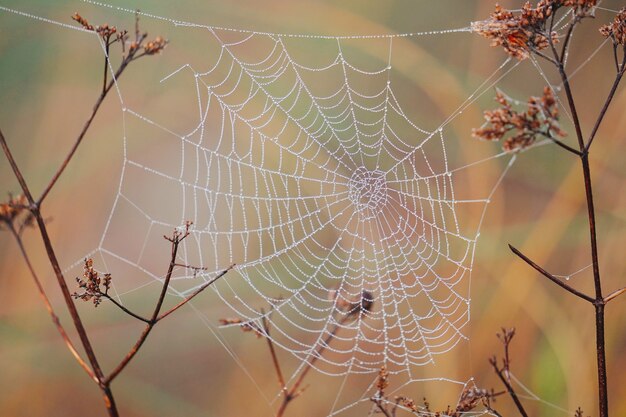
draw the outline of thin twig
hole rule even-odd
[[[36,202],[37,206],[40,206],[48,195],[68,165],[83,140],[104,100],[112,88],[119,79],[130,62],[134,60],[133,56],[130,51],[129,54],[122,61],[112,80],[106,85],[96,101],[91,113],[70,150],[61,164]]]
[[[98,379],[92,370],[79,354],[60,321],[53,308],[38,277],[23,244],[21,237],[15,229],[12,223],[8,223],[8,227],[15,239],[25,262],[29,270],[37,288],[37,290],[54,324],[61,336],[68,349],[79,364],[87,373],[94,382],[99,383]]]
[[[615,79],[610,91],[597,119],[591,132],[586,146],[585,147],[585,152],[588,152],[590,147],[594,140],[601,124],[604,118],[613,99],[619,85],[626,70],[626,54],[618,71]]]
[[[591,303],[595,303],[595,299],[577,290],[570,286],[541,267],[531,260],[525,255],[516,248],[509,243],[509,248],[519,257],[529,265],[556,284],[571,293]]]
[[[189,296],[185,298],[180,302],[176,305],[167,311],[156,318],[157,322],[163,319],[186,304],[203,291],[207,288],[225,275],[236,266],[233,264],[230,266],[215,277],[209,281],[205,283],[197,289]]]
[[[584,149],[584,141],[575,103],[568,77],[565,71],[563,63],[561,62],[559,53],[554,45],[554,41],[551,36],[554,24],[555,15],[557,14],[553,13],[550,20],[550,31],[547,37],[550,48],[553,54],[553,59],[550,60],[558,70],[564,87],[575,128],[580,150],[582,152]]]
[[[100,293],[101,296],[106,298],[119,308],[124,312],[129,315],[145,323],[149,323],[149,319],[147,319],[133,312],[120,303],[108,294],[106,293]]]
[[[616,68],[616,72],[618,72],[620,71],[620,67],[618,55],[618,48],[616,43],[613,43],[613,53],[614,63]]]
[[[164,313],[160,314],[173,272],[177,264],[176,259],[180,243],[189,235],[188,228],[191,223],[187,223],[187,230],[183,233],[175,231],[171,238],[167,237],[165,238],[171,242],[171,252],[170,261],[166,275],[164,279],[159,297],[153,311],[150,319],[146,319],[131,312],[123,307],[123,310],[146,323],[146,326],[131,349],[110,374],[104,379],[104,383],[108,385],[119,375],[132,360],[138,352],[156,324],[161,320],[168,316],[186,304],[208,287],[222,277],[234,267],[234,264],[222,272],[217,276],[200,287],[189,296],[179,303]]]
[[[73,301],[58,261],[53,247],[44,221],[40,213],[38,205],[36,204],[21,172],[15,161],[4,136],[0,130],[0,144],[19,183],[25,196],[28,200],[31,207],[31,211],[37,223],[49,260],[54,271],[66,305],[85,351],[89,360],[92,369],[97,379],[101,382],[103,378],[103,374],[79,314]],[[115,413],[110,415],[117,415],[116,410]]]
[[[539,134],[546,138],[567,151],[580,157],[582,154],[579,150],[574,148],[570,146],[548,133],[541,131],[540,132],[536,132],[536,134]]]
[[[162,285],[162,289],[152,314],[146,325],[146,326],[133,346],[126,355],[109,375],[104,380],[105,384],[109,385],[132,360],[139,350],[147,338],[157,322],[157,318],[160,312],[175,266],[175,262],[181,238],[175,234],[171,241],[171,254],[170,261],[166,275]]]
[[[268,344],[268,346],[272,360],[281,390],[285,398],[289,395],[281,368],[272,339],[270,337],[270,329],[269,324],[265,315],[262,315],[262,323],[265,334],[264,336]]]
[[[109,57],[110,47],[109,39],[105,39],[105,52],[104,61],[103,78],[103,82],[101,95],[106,95],[107,82],[108,72]]]
[[[492,365],[494,371],[497,375],[507,390],[507,391],[514,402],[521,416],[528,417],[528,415],[523,405],[519,399],[517,394],[505,375],[503,374],[503,370],[498,367],[496,357],[489,359],[489,363]]]
[[[609,105],[621,77],[619,73],[610,94],[605,103],[589,141],[585,144],[580,121],[577,114],[576,105],[570,85],[568,76],[564,68],[563,63],[559,62],[557,68],[566,93],[568,105],[571,113],[580,149],[582,155],[580,156],[583,174],[588,216],[588,221],[595,292],[593,303],[595,308],[596,334],[596,354],[597,360],[599,417],[608,417],[609,413],[608,406],[608,391],[606,369],[606,363],[604,319],[604,309],[605,303],[602,293],[602,284],[600,274],[596,222],[591,173],[588,155],[590,146]],[[549,42],[554,55],[558,60],[558,54],[550,37]]]
[[[486,408],[488,412],[492,413],[493,414],[497,417],[503,417],[499,412],[490,406],[487,406]]]
[[[529,417],[523,405],[519,399],[515,390],[511,384],[510,371],[510,357],[509,350],[511,342],[515,335],[515,328],[510,329],[502,328],[502,333],[498,333],[497,336],[500,340],[503,346],[504,354],[503,365],[501,369],[498,365],[498,362],[495,356],[489,359],[489,363],[492,365],[493,369],[505,387],[510,396],[514,402],[520,414],[524,417]]]
[[[380,398],[372,397],[371,400],[376,405],[379,410],[379,412],[383,414],[386,417],[393,417],[384,406],[382,403],[382,401]]]
[[[317,350],[316,349],[310,360],[306,364],[294,383],[284,396],[280,407],[275,417],[282,417],[288,405],[291,401],[299,396],[302,392],[300,388],[306,376],[313,367],[316,362],[321,356],[332,340],[335,336],[340,327],[353,317],[347,313],[335,324],[329,334],[324,340]]]
[[[558,65],[559,63],[555,60],[549,56],[541,52],[535,48],[532,48],[532,52],[538,56],[546,60],[552,64],[554,65]]]
[[[622,288],[613,292],[604,298],[604,302],[605,304],[619,296],[625,293],[626,293],[626,287]]]
[[[571,40],[575,26],[580,22],[580,18],[578,16],[574,16],[572,22],[570,22],[561,51],[559,62],[564,66],[565,57],[567,56],[567,52],[570,40]]]
[[[15,161],[4,136],[0,128],[0,145],[2,148],[4,153],[8,160],[12,170],[24,194],[29,202],[28,210],[32,208],[33,200],[32,195],[26,182],[20,170]]]

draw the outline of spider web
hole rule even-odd
[[[470,384],[446,378],[423,379],[416,370],[433,363],[466,339],[470,315],[470,283],[476,245],[488,203],[515,157],[504,153],[482,155],[470,161],[457,151],[468,138],[459,138],[453,124],[471,105],[519,64],[506,60],[447,116],[436,120],[427,108],[425,117],[405,111],[407,104],[400,98],[404,85],[394,72],[394,44],[403,40],[469,34],[470,28],[374,36],[325,36],[267,33],[189,23],[142,13],[143,18],[155,19],[199,38],[198,56],[177,58],[179,64],[161,68],[161,89],[185,87],[190,93],[177,106],[196,109],[184,124],[159,121],[128,101],[123,85],[116,84],[123,126],[123,157],[118,188],[98,246],[88,256],[99,255],[111,273],[116,262],[146,275],[146,282],[114,283],[120,303],[125,296],[162,280],[162,244],[155,238],[192,220],[192,235],[180,246],[180,263],[197,267],[178,270],[170,291],[184,298],[233,263],[236,269],[210,287],[234,315],[257,325],[265,319],[272,330],[265,336],[299,360],[290,380],[309,364],[325,375],[340,376],[378,373],[382,364],[411,383],[442,382],[464,387]],[[488,184],[477,197],[469,183],[477,178],[472,170],[495,162],[499,168],[498,176],[481,179]],[[369,404],[373,382],[360,399],[342,408],[334,405],[330,415],[340,414],[364,402]],[[409,106],[413,111],[433,106],[432,98],[418,96],[425,105]],[[6,11],[44,19],[2,7]],[[86,1],[104,9],[112,6]],[[116,11],[135,13],[115,6]]]
[[[447,158],[446,128],[454,115],[433,129],[421,128],[404,113],[392,84],[393,35],[373,38],[385,44],[387,61],[361,67],[349,59],[351,43],[373,40],[363,36],[337,37],[296,36],[299,49],[323,51],[322,63],[303,63],[293,57],[289,44],[295,36],[232,30],[172,21],[176,27],[204,31],[214,56],[212,65],[197,67],[187,62],[161,80],[165,84],[179,77],[194,82],[198,120],[184,132],[174,131],[132,108],[124,107],[127,152],[119,192],[111,214],[111,225],[126,217],[129,209],[144,217],[149,237],[153,227],[178,228],[186,219],[194,222],[194,233],[181,250],[181,262],[206,269],[198,275],[207,279],[234,263],[238,274],[212,286],[219,296],[242,320],[258,324],[263,317],[269,322],[274,343],[325,373],[337,375],[378,372],[382,363],[399,372],[430,363],[466,338],[464,329],[469,319],[469,280],[479,225],[490,195],[475,199],[459,198],[454,184],[468,166],[452,167]],[[151,189],[170,188],[180,203],[179,211],[168,217],[155,217],[137,187]],[[120,241],[116,233],[127,233],[126,229],[106,226],[99,250],[140,267],[150,239],[146,239],[136,260],[121,254],[109,242]],[[163,158],[161,153],[129,149],[147,129],[154,129],[171,151],[171,158]],[[466,205],[479,206],[479,220],[463,224],[457,212]],[[204,283],[200,278],[179,294],[185,297]],[[468,31],[462,29],[415,34],[411,37]],[[491,79],[480,91],[493,89]],[[371,312],[362,305],[373,302]]]

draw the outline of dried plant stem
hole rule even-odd
[[[105,51],[103,85],[102,90],[89,116],[69,151],[38,199],[36,201],[0,129],[0,145],[6,157],[28,203],[27,207],[40,232],[50,264],[52,267],[68,311],[87,357],[89,364],[82,359],[56,314],[34,269],[23,243],[20,232],[25,223],[17,230],[11,221],[6,222],[8,227],[16,241],[48,312],[67,347],[75,359],[101,390],[108,416],[115,417],[119,415],[110,385],[112,381],[132,359],[147,337],[153,327],[157,322],[185,304],[226,272],[201,287],[189,297],[159,317],[173,269],[176,265],[176,254],[179,242],[188,235],[188,224],[184,235],[175,231],[172,239],[172,255],[166,279],[151,319],[147,320],[131,311],[104,293],[98,295],[108,298],[121,310],[142,321],[147,322],[147,326],[129,353],[109,376],[105,376],[98,361],[61,269],[41,211],[41,206],[76,153],[106,97],[130,63],[144,56],[158,54],[168,42],[158,36],[154,41],[143,44],[147,34],[139,34],[137,20],[135,41],[129,47],[127,52],[124,44],[126,40],[126,32],[121,33],[111,40],[117,29],[106,26],[94,28],[81,15],[76,14],[72,17],[86,29],[98,34],[106,42]],[[108,80],[109,50],[110,45],[118,41],[122,43],[123,57],[111,80]]]
[[[564,149],[571,153],[572,153],[578,156],[581,156],[581,152],[570,146],[566,144],[560,140],[552,136],[548,136],[547,138],[554,143]]]
[[[158,322],[177,310],[186,304],[203,291],[207,288],[225,275],[236,266],[233,264],[224,270],[215,277],[205,283],[197,289],[190,295],[184,299],[176,305],[167,311],[163,313],[156,318],[156,322]]]
[[[561,51],[559,62],[563,65],[565,61],[567,55],[569,43],[571,40],[576,25],[580,22],[580,18],[575,17],[568,26],[568,29],[562,46]],[[554,19],[552,19],[552,24],[551,22],[552,28],[554,23]]]
[[[545,57],[556,66],[561,80],[574,126],[579,147],[578,155],[580,159],[584,185],[587,211],[594,286],[594,295],[590,296],[574,289],[536,264],[514,247],[510,245],[511,250],[523,260],[546,277],[569,292],[592,304],[595,310],[596,347],[599,417],[609,417],[606,361],[605,334],[605,306],[607,302],[624,293],[626,289],[618,290],[604,298],[599,263],[596,220],[591,170],[589,160],[589,151],[626,70],[626,48],[624,48],[625,54],[620,64],[617,58],[617,48],[614,44],[614,53],[617,73],[609,93],[587,140],[585,140],[569,78],[564,65],[570,38],[575,26],[581,19],[575,18],[570,25],[560,55],[557,50],[551,37],[547,37],[554,57]],[[554,14],[551,20],[551,28],[554,21]]]
[[[390,413],[384,405],[382,399],[378,398],[373,398],[372,400],[376,406],[379,412],[385,416],[386,417],[395,417],[395,412],[391,413]]]
[[[25,180],[9,148],[4,136],[0,130],[0,144],[10,164],[14,174],[19,183],[21,188],[29,203],[29,208],[38,226],[46,251],[48,258],[53,269],[67,308],[85,351],[91,367],[89,374],[100,387],[104,395],[105,405],[110,416],[118,416],[113,395],[109,387],[103,383],[104,375],[72,298],[58,261],[41,212],[41,204],[55,185],[74,155],[86,134],[108,93],[127,67],[129,63],[136,59],[134,54],[129,54],[122,61],[114,77],[104,89],[96,101],[91,113],[74,143],[61,165],[49,182],[39,199],[35,201]],[[84,361],[70,349],[80,365],[85,369],[86,365]]]
[[[608,417],[609,413],[608,404],[608,392],[606,368],[605,335],[604,312],[605,302],[602,293],[602,284],[599,266],[596,220],[593,193],[591,171],[589,163],[589,149],[583,137],[581,125],[577,115],[575,100],[569,83],[569,79],[562,62],[558,67],[567,97],[569,107],[572,114],[580,150],[584,154],[580,156],[583,174],[588,215],[588,220],[595,292],[595,299],[593,303],[595,310],[598,387],[599,417]],[[610,94],[606,99],[600,116],[588,143],[590,145],[600,125],[623,73],[619,73]],[[553,48],[557,58],[559,53]]]
[[[495,358],[491,358],[490,362],[495,372],[505,387],[511,398],[514,402],[521,416],[528,417],[528,415],[516,392],[510,383],[509,379],[505,375],[505,371],[508,375],[508,369],[505,368],[504,370],[498,367],[497,363]]]
[[[617,11],[613,21],[600,27],[599,31],[601,35],[612,42],[612,52],[616,75],[612,85],[598,116],[588,136],[584,135],[566,64],[572,37],[576,27],[583,19],[592,17],[599,2],[595,0],[568,1],[542,0],[534,6],[527,1],[520,11],[507,10],[497,5],[489,19],[473,24],[473,29],[483,36],[492,40],[492,46],[502,46],[509,55],[521,61],[533,54],[553,64],[558,73],[575,131],[578,149],[573,151],[555,142],[559,146],[579,156],[583,180],[588,219],[589,239],[593,273],[594,295],[580,292],[548,272],[512,246],[511,250],[529,265],[562,288],[593,305],[595,312],[596,349],[598,389],[598,411],[600,417],[609,417],[605,343],[605,305],[620,295],[626,293],[626,289],[619,289],[604,298],[600,270],[592,177],[589,156],[590,149],[626,71],[626,6]],[[537,133],[529,132],[525,122],[538,122],[531,117],[539,110],[523,113],[512,111],[509,101],[498,93],[496,97],[502,108],[484,113],[491,126],[474,130],[473,136],[490,140],[500,140],[512,129],[505,122],[512,123],[516,135],[508,138],[503,145],[514,150],[522,149],[535,141]],[[558,123],[558,111],[554,106],[554,98],[544,93],[542,110],[549,121],[547,134],[562,136]],[[559,36],[554,30],[558,10],[564,7],[572,14],[567,26],[566,33],[559,52],[555,46]],[[529,103],[537,102],[536,98],[530,98]],[[576,415],[581,416],[583,412],[579,410]],[[546,87],[546,91],[552,91],[551,87]],[[552,133],[553,127],[559,130]]]
[[[617,68],[617,75],[612,86],[608,96],[602,108],[594,126],[592,130],[588,141],[584,149],[588,152],[591,145],[596,136],[598,130],[604,118],[613,99],[619,85],[626,71],[626,55],[625,53],[621,63]]]
[[[14,237],[26,264],[29,270],[37,288],[37,290],[54,324],[61,336],[68,349],[79,364],[87,373],[94,382],[98,383],[98,380],[89,366],[82,358],[69,337],[66,331],[55,312],[47,296],[39,278],[35,271],[33,266],[23,244],[22,238],[16,230],[13,224],[9,223],[8,228]]]
[[[626,287],[615,291],[605,297],[604,301],[607,303],[617,297],[625,293],[626,293]]]
[[[217,275],[217,276],[203,284],[190,295],[186,297],[176,305],[158,316],[155,321],[158,322],[171,314],[186,304],[219,279],[235,267],[235,263],[229,267]],[[120,303],[114,298],[107,293],[99,293],[99,295],[109,300],[110,301],[121,310],[132,317],[147,324],[151,324],[151,319],[146,318],[134,312]],[[183,265],[175,263],[175,267]]]
[[[502,367],[498,366],[498,361],[496,355],[489,359],[489,362],[497,376],[505,387],[507,392],[513,401],[519,413],[523,417],[528,417],[528,414],[524,407],[511,383],[510,360],[510,345],[515,335],[515,329],[510,329],[502,328],[502,332],[497,335],[503,345],[504,355],[502,362]]]
[[[103,65],[103,82],[101,95],[106,95],[107,85],[108,72],[109,58],[110,48],[111,44],[110,39],[106,38],[108,39],[103,40],[105,41],[105,57]]]
[[[127,314],[145,323],[149,323],[149,319],[147,319],[133,312],[129,309],[120,303],[108,294],[102,294],[102,296],[106,298],[114,304],[114,305]]]
[[[88,359],[95,378],[104,395],[105,405],[110,416],[117,417],[118,413],[116,408],[114,398],[109,388],[102,383],[104,376],[86,331],[72,298],[58,261],[43,218],[41,214],[39,206],[34,200],[27,184],[9,149],[5,138],[0,130],[0,144],[21,187],[23,192],[29,203],[31,212],[38,226],[46,251],[48,258],[53,269],[63,296],[65,303]]]
[[[105,71],[105,79],[102,91],[95,103],[91,113],[67,155],[56,172],[53,176],[37,201],[37,206],[40,206],[44,200],[48,195],[70,162],[85,136],[106,97],[130,63],[145,55],[143,54],[137,55],[130,51],[123,59],[111,80],[106,85],[106,75],[108,71]],[[108,52],[105,58],[105,70],[107,67]]]
[[[107,386],[122,372],[135,356],[157,323],[187,303],[193,298],[224,275],[235,266],[234,265],[223,271],[218,276],[204,284],[188,297],[161,315],[160,314],[173,272],[177,265],[176,260],[180,244],[189,234],[188,230],[185,233],[175,232],[171,238],[165,237],[171,244],[171,254],[168,269],[164,279],[159,297],[152,313],[150,319],[146,319],[126,309],[124,311],[136,318],[146,323],[146,326],[133,346],[126,355],[109,375],[103,381]]]
[[[280,363],[277,356],[274,344],[269,336],[270,329],[269,324],[265,315],[263,315],[262,320],[263,329],[265,333],[265,339],[266,339],[272,360],[278,380],[280,388],[286,398],[288,395],[288,391],[286,386],[285,381],[281,368]]]
[[[269,326],[265,318],[263,324],[270,351],[277,376],[283,392],[283,400],[276,414],[276,417],[282,417],[288,405],[304,391],[300,388],[306,376],[310,372],[314,365],[321,356],[335,336],[341,326],[352,319],[351,315],[346,314],[336,323],[322,343],[315,351],[310,360],[306,364],[291,387],[287,388],[285,382],[275,350],[273,343],[269,335]]]
[[[519,257],[536,270],[556,284],[567,291],[589,302],[594,302],[594,298],[591,297],[575,289],[564,282],[560,279],[556,277],[531,260],[519,250],[510,244],[509,243],[509,248]]]

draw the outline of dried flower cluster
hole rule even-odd
[[[93,267],[93,260],[90,258],[85,260],[84,267],[83,278],[75,277],[79,288],[81,289],[82,293],[75,292],[71,295],[76,299],[80,299],[84,301],[88,301],[92,300],[95,307],[97,307],[101,302],[101,298],[108,295],[111,283],[111,276],[108,272],[101,278],[99,273]]]
[[[614,21],[609,24],[603,25],[600,29],[601,34],[607,38],[611,38],[614,44],[622,45],[626,47],[626,7],[624,7],[615,15]]]
[[[503,150],[510,151],[523,149],[533,144],[538,136],[554,139],[566,136],[565,132],[559,128],[559,113],[553,92],[549,87],[545,87],[542,97],[531,97],[528,101],[526,110],[522,112],[515,110],[512,105],[511,100],[498,90],[495,99],[501,106],[496,109],[483,112],[488,126],[472,130],[472,136],[489,141],[497,141],[512,133],[503,143]]]
[[[77,12],[75,12],[73,16],[72,14],[72,19],[78,23],[86,30],[90,31],[94,31],[95,29],[90,23]]]
[[[389,374],[385,365],[383,365],[380,370],[378,376],[376,385],[378,394],[382,397],[384,394],[385,389],[388,387],[389,382],[388,380]]]
[[[494,392],[474,387],[465,387],[455,409],[449,406],[443,411],[432,411],[429,403],[424,397],[422,406],[418,407],[414,400],[408,397],[402,396],[395,396],[394,401],[390,401],[385,395],[385,390],[389,384],[389,374],[386,367],[382,366],[379,372],[376,384],[377,391],[375,395],[370,399],[384,415],[388,416],[395,417],[397,413],[398,407],[402,407],[417,417],[462,417],[482,406],[491,411],[490,402],[495,396]]]
[[[105,24],[93,27],[89,21],[76,12],[71,18],[81,25],[85,30],[94,31],[98,33],[106,43],[107,47],[116,42],[121,42],[124,49],[128,39],[128,32],[125,30],[118,32],[116,27]],[[143,43],[148,34],[146,33],[141,34],[137,31],[135,40],[131,42],[128,51],[128,56],[133,56],[141,50],[144,55],[154,55],[160,53],[167,45],[169,41],[158,35],[154,40]]]
[[[145,45],[140,41],[134,41],[130,43],[129,49],[129,53],[135,53],[140,50],[143,50],[143,55],[154,55],[159,53],[165,48],[168,43],[168,41],[158,35],[154,40],[148,41]],[[147,36],[147,33],[142,36]]]
[[[553,3],[560,3],[564,6],[571,7],[574,11],[577,16],[582,17],[590,16],[593,9],[597,4],[599,0],[562,0],[560,1],[553,1]]]
[[[26,209],[28,202],[25,196],[21,194],[15,197],[9,194],[9,200],[6,202],[0,203],[0,221],[7,224],[12,225],[16,218],[20,216]]]
[[[584,413],[582,409],[579,406],[575,412],[574,417],[584,417]]]
[[[89,21],[76,12],[72,15],[72,19],[81,25],[85,30],[98,32],[97,33],[109,44],[112,38],[115,34],[114,41],[124,41],[127,35],[127,31],[122,31],[118,32],[116,26],[110,26],[107,24],[100,25],[95,27],[89,23]]]
[[[144,46],[144,50],[145,54],[149,55],[153,55],[159,53],[164,49],[168,42],[168,41],[163,38],[159,36],[158,36],[152,41],[147,42]]]
[[[447,414],[453,417],[461,416],[465,413],[473,410],[477,407],[481,405],[489,406],[489,401],[493,398],[494,394],[493,391],[488,391],[488,390],[475,387],[466,387],[462,393],[456,408],[452,414]]]
[[[410,398],[402,396],[396,396],[395,399],[396,400],[396,404],[398,404],[410,410],[414,413],[418,413],[419,411],[417,406],[414,400]],[[426,399],[424,399],[424,403],[427,404]]]
[[[28,207],[29,203],[26,197],[21,194],[15,197],[9,194],[9,200],[6,202],[0,203],[0,230],[3,230],[5,225],[10,230],[12,229],[19,237],[25,229],[34,225],[35,217]]]
[[[516,329],[514,328],[502,328],[501,331],[496,334],[496,335],[501,342],[507,348],[510,344],[515,335]]]
[[[539,51],[548,47],[551,42],[558,43],[558,34],[548,28],[548,21],[558,9],[564,6],[572,8],[576,19],[589,16],[592,9],[596,4],[598,0],[540,0],[534,8],[530,2],[526,2],[519,13],[508,10],[496,4],[495,10],[487,20],[472,23],[472,30],[492,41],[491,46],[502,46],[509,55],[520,60],[528,58],[531,52]]]
[[[169,236],[163,235],[164,239],[165,239],[172,243],[178,243],[185,239],[185,238],[189,236],[190,232],[190,228],[192,227],[193,223],[192,221],[186,221],[182,227],[177,227],[173,232],[171,237]]]

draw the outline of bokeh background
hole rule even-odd
[[[472,320],[466,332],[470,338],[422,376],[450,375],[463,382],[472,375],[480,387],[500,387],[486,360],[501,348],[494,334],[503,326],[518,328],[512,352],[514,373],[538,398],[527,402],[534,415],[566,415],[580,405],[591,415],[596,414],[595,353],[592,308],[539,277],[506,249],[509,241],[555,274],[568,275],[590,265],[583,186],[578,161],[551,145],[522,154],[494,195],[483,224],[472,275]],[[231,313],[209,293],[158,326],[137,358],[113,385],[118,404],[124,416],[272,416],[278,387],[264,342],[231,329],[217,329],[217,320]],[[103,55],[93,37],[0,10],[0,126],[33,189],[41,190],[77,134],[99,90]],[[98,392],[66,351],[36,293],[13,241],[3,232],[0,243],[0,416],[69,416],[104,415]],[[108,3],[185,21],[270,32],[333,35],[400,33],[465,27],[491,13],[493,3],[481,0],[403,1],[204,1],[156,2],[127,0]],[[451,113],[502,63],[504,55],[475,34],[460,34],[402,38],[394,44],[394,79],[406,88],[396,89],[404,111],[426,126],[434,126]],[[118,100],[108,99],[78,154],[46,204],[52,238],[65,267],[98,244],[116,189],[120,167],[121,133]],[[626,169],[623,162],[626,94],[621,88],[596,141],[591,158],[595,185],[602,271],[607,292],[624,286],[625,200]],[[153,35],[161,34],[172,41],[164,56],[140,61],[125,74],[122,85],[129,104],[146,110],[170,125],[183,124],[195,107],[186,107],[188,90],[169,85],[166,93],[158,81],[173,70],[168,61],[203,59],[202,38],[189,38],[166,22],[144,18],[141,26]],[[589,129],[613,80],[612,57],[608,46],[594,53],[602,40],[596,28],[611,17],[602,10],[575,35],[570,67],[584,65],[573,81],[583,123]],[[113,366],[142,328],[106,304],[96,310],[87,305],[79,306],[105,368]],[[626,363],[625,300],[617,300],[607,307],[607,349],[612,415],[626,415]],[[133,15],[76,1],[4,1],[0,5],[72,25],[70,17],[77,10],[94,23],[105,22],[132,29]],[[454,158],[468,163],[498,151],[497,145],[478,142],[470,137],[471,128],[482,124],[482,110],[493,107],[492,94],[487,94],[463,112],[448,132],[455,140]],[[337,381],[315,373],[308,378],[309,389],[290,406],[288,415],[326,416],[336,396]],[[497,85],[520,100],[541,93],[543,77],[531,63],[525,61]],[[455,403],[460,387],[432,383],[408,385],[401,393],[419,400],[426,395],[436,409]],[[62,302],[37,233],[29,231],[25,239],[34,262],[59,313],[63,313]],[[480,196],[489,191],[504,165],[486,164],[466,186]],[[0,158],[0,192],[18,192],[18,187],[5,160]],[[128,302],[140,309],[149,307],[154,294],[150,287],[129,295]],[[363,381],[354,378],[344,388],[344,405],[362,396]],[[569,279],[578,289],[592,290],[589,268]],[[367,416],[367,408],[351,407],[343,415]],[[284,366],[292,371],[298,362],[282,351]],[[512,411],[509,399],[495,404],[508,416]],[[621,7],[620,0],[601,2],[608,10]],[[502,1],[503,6],[518,7],[522,2]],[[156,199],[155,203],[167,208],[171,201]]]

